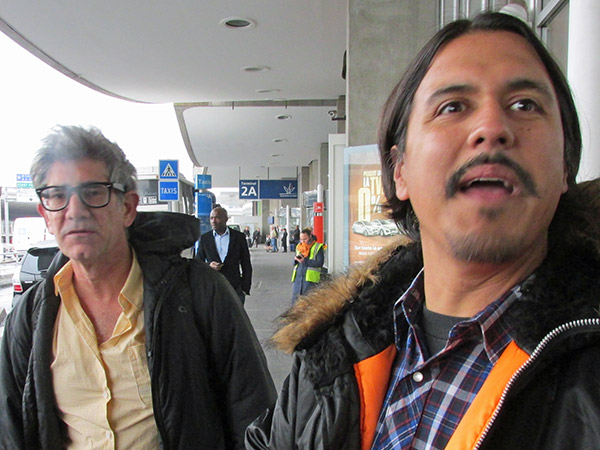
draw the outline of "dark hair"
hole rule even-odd
[[[556,93],[560,111],[564,137],[564,159],[567,172],[567,182],[570,187],[574,186],[581,156],[581,137],[578,116],[567,81],[558,65],[527,24],[520,20],[507,14],[486,12],[477,16],[472,20],[460,20],[450,23],[434,35],[409,66],[403,77],[393,90],[385,104],[378,131],[378,142],[382,171],[382,183],[387,201],[385,206],[390,209],[390,216],[404,232],[414,239],[419,239],[420,234],[418,222],[409,200],[401,201],[395,195],[394,169],[396,164],[403,156],[405,150],[407,129],[414,96],[436,55],[444,45],[459,37],[475,31],[507,31],[521,36],[531,45],[542,62],[551,80]],[[398,146],[397,154],[391,151],[394,145]]]
[[[137,176],[135,167],[128,160],[120,147],[103,136],[99,129],[92,127],[87,129],[77,126],[56,126],[52,131],[43,141],[43,146],[37,151],[31,166],[30,173],[34,187],[39,188],[44,186],[48,172],[54,162],[75,161],[86,159],[90,159],[102,162],[106,165],[110,182],[123,184],[125,191],[137,191]]]

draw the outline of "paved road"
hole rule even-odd
[[[291,290],[291,278],[293,253],[287,252],[267,253],[261,244],[258,248],[250,249],[253,267],[253,284],[250,296],[246,298],[245,307],[265,352],[271,373],[275,382],[278,392],[291,367],[291,357],[270,347],[267,341],[276,329],[276,318],[290,306]]]

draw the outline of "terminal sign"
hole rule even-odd
[[[252,200],[263,199],[294,199],[298,198],[298,193],[297,180],[288,180],[281,179],[277,180],[239,180],[239,198]]]
[[[239,180],[239,198],[249,200],[255,200],[259,199],[259,180]]]

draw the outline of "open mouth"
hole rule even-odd
[[[478,189],[487,189],[492,190],[501,189],[506,191],[510,195],[515,191],[515,187],[512,183],[507,180],[499,178],[487,177],[480,177],[467,180],[459,185],[459,192],[465,192],[473,188]]]

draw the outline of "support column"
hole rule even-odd
[[[596,0],[571,0],[569,4],[569,33],[568,56],[568,77],[575,99],[581,124],[583,144],[583,151],[579,174],[579,181],[588,180],[600,176],[600,85],[598,81],[600,77],[600,59],[596,50],[600,47],[600,28],[597,23],[600,18],[600,2]]]

